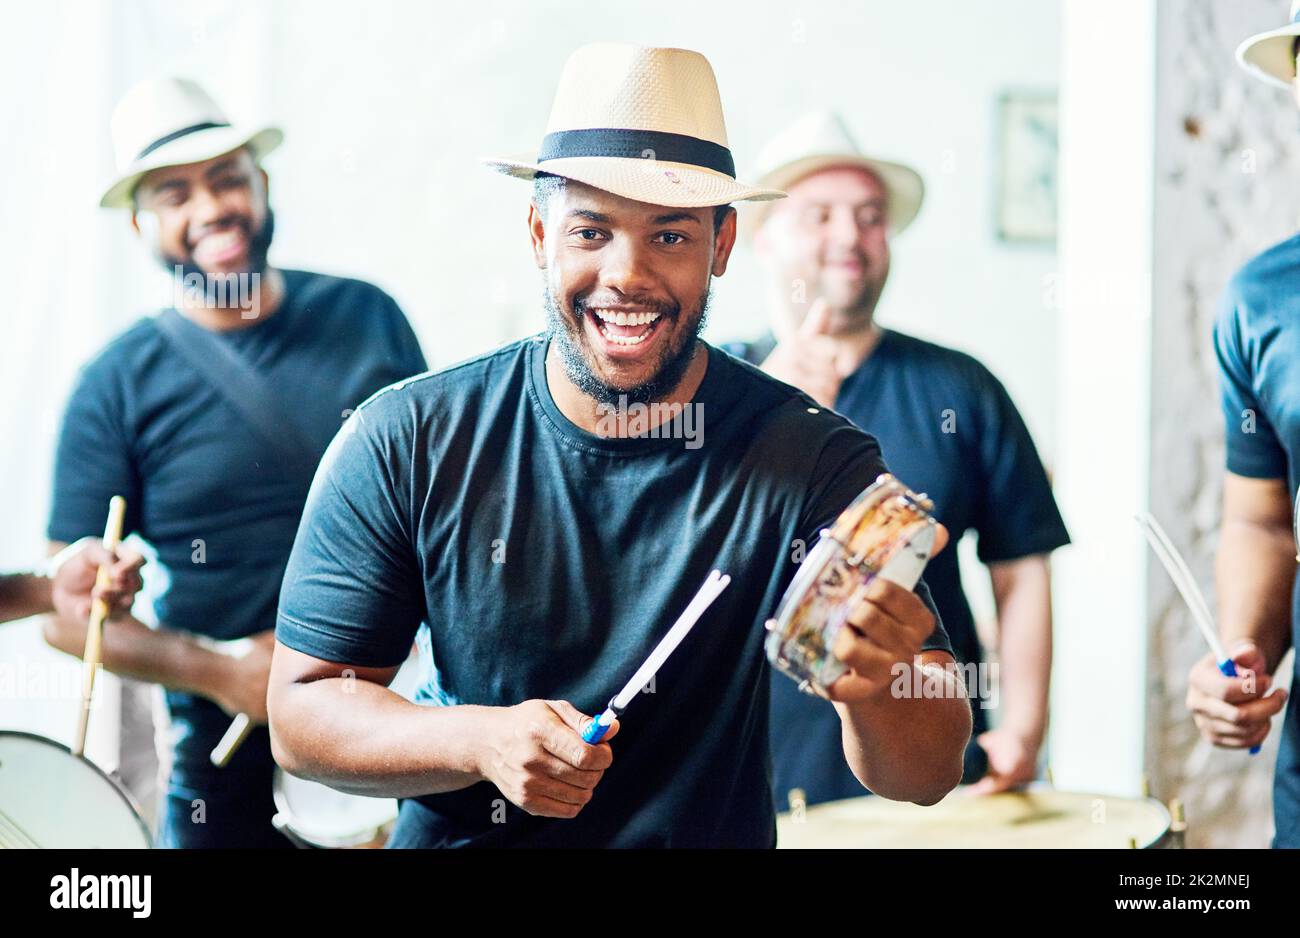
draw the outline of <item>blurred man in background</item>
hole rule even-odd
[[[760,184],[788,191],[789,199],[759,207],[745,223],[768,274],[771,335],[728,349],[836,410],[879,439],[889,469],[909,487],[932,496],[936,516],[958,540],[969,529],[977,533],[979,558],[988,566],[998,613],[1001,712],[997,727],[989,730],[984,700],[974,707],[974,735],[967,751],[964,781],[990,793],[1033,780],[1046,728],[1051,654],[1051,608],[1048,554],[1069,541],[1041,461],[1020,415],[998,379],[971,356],[882,327],[875,322],[875,311],[889,273],[890,240],[915,218],[923,197],[922,179],[909,167],[864,156],[837,115],[825,113],[805,117],[771,141],[759,157]],[[808,804],[862,794],[841,754],[840,725],[833,708],[777,674],[771,684],[774,784],[778,807],[789,809],[791,790],[799,790]],[[925,574],[959,663],[972,666],[984,659],[973,617],[962,588],[957,550],[951,549],[931,560]]]
[[[1300,237],[1294,236],[1252,259],[1231,280],[1222,299],[1213,334],[1226,432],[1226,460],[1222,525],[1216,561],[1218,621],[1223,644],[1236,666],[1237,676],[1225,676],[1210,653],[1192,667],[1187,703],[1203,736],[1222,748],[1247,749],[1260,745],[1289,697],[1283,688],[1275,688],[1276,673],[1289,647],[1295,645],[1300,597],[1294,592],[1297,548],[1293,535],[1293,495],[1300,484],[1300,353]],[[1300,712],[1293,703],[1286,708],[1273,792],[1276,847],[1300,848]],[[1237,50],[1238,61],[1256,77],[1300,95],[1296,79],[1296,48],[1300,33],[1300,3],[1294,3],[1290,25],[1248,38]]]
[[[281,141],[280,130],[233,127],[207,93],[193,82],[165,78],[137,85],[120,103],[111,122],[119,170],[100,205],[128,210],[133,229],[173,279],[172,307],[127,329],[85,367],[69,401],[59,439],[48,534],[52,549],[102,529],[110,496],[126,496],[126,532],[134,531],[154,547],[166,582],[153,605],[156,629],[126,615],[112,620],[104,631],[103,662],[106,669],[164,686],[170,721],[171,772],[157,842],[164,847],[289,847],[271,823],[273,762],[265,727],[256,728],[223,768],[209,758],[236,713],[263,724],[278,588],[316,464],[350,410],[381,388],[426,368],[415,335],[395,302],[378,288],[360,281],[271,267],[266,260],[274,229],[266,175],[258,161]],[[86,622],[58,616],[48,619],[46,640],[73,655],[83,651]]]

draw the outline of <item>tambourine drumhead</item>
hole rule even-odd
[[[778,848],[1129,848],[1134,841],[1139,849],[1157,845],[1170,830],[1170,815],[1159,801],[1066,792],[1045,788],[977,797],[961,787],[938,804],[927,807],[869,796],[806,807],[802,819],[788,813],[778,817]]]
[[[831,686],[847,669],[832,651],[839,632],[856,607],[856,599],[876,575],[913,589],[926,563],[936,533],[928,499],[909,490],[893,476],[885,472],[853,500],[804,559],[780,601],[774,618],[769,622],[765,648],[769,662],[807,688]]]
[[[21,848],[149,848],[152,842],[147,828],[129,796],[110,778],[90,762],[72,755],[66,746],[40,736],[12,731],[0,731],[0,847]]]

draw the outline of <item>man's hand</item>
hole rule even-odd
[[[829,334],[831,311],[825,300],[820,298],[813,301],[805,318],[794,334],[779,342],[761,366],[763,371],[782,381],[802,390],[825,407],[833,407],[842,381],[858,366],[851,353]]]
[[[267,690],[275,642],[273,630],[267,630],[245,638],[218,643],[217,648],[226,657],[217,673],[217,680],[210,693],[213,700],[232,716],[239,713],[247,714],[255,724],[267,724]]]
[[[111,615],[129,611],[142,582],[139,570],[145,562],[141,554],[119,544],[115,555],[105,550],[100,538],[86,537],[60,550],[51,561],[52,574],[51,599],[56,612],[63,618],[84,623],[89,617],[93,600],[101,597],[109,606]],[[97,572],[101,566],[107,567],[108,585],[102,589],[96,586]]]
[[[1202,735],[1217,746],[1228,748],[1251,748],[1262,744],[1269,731],[1272,717],[1281,711],[1288,694],[1281,688],[1265,697],[1273,683],[1264,655],[1253,642],[1246,641],[1237,646],[1231,658],[1237,664],[1238,676],[1234,678],[1225,677],[1219,670],[1212,654],[1208,654],[1194,665],[1190,673],[1190,682],[1186,703]]]
[[[1025,737],[1008,729],[1000,727],[981,734],[977,737],[977,742],[988,755],[988,773],[970,788],[971,794],[985,795],[1003,792],[1032,782],[1036,778],[1039,742]]]
[[[574,818],[589,801],[604,772],[612,763],[612,749],[607,743],[619,730],[616,720],[600,744],[590,745],[581,738],[581,731],[592,720],[566,701],[534,700],[500,710],[493,715],[483,742],[483,750],[478,759],[480,775],[498,788],[507,799],[531,815],[560,818]]]
[[[851,670],[835,681],[825,695],[829,700],[848,703],[869,699],[887,689],[899,675],[898,665],[913,668],[924,641],[934,630],[935,620],[928,608],[915,593],[882,578],[876,578],[868,587],[862,600],[847,618],[848,627],[839,630],[832,653]],[[943,550],[949,539],[947,528],[939,523],[930,555],[935,556]]]
[[[925,640],[934,629],[934,616],[914,592],[878,577],[869,586],[862,601],[848,617],[846,628],[840,629],[832,649],[833,655],[850,668],[850,672],[837,679],[828,689],[827,697],[834,701],[849,703],[865,700],[885,692],[899,675],[898,667],[912,668]]]

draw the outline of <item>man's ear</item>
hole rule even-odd
[[[545,238],[544,221],[542,214],[535,201],[530,201],[528,220],[529,232],[535,263],[539,269],[546,269],[547,261],[545,247]]]
[[[730,255],[735,244],[737,232],[736,224],[737,213],[734,207],[729,207],[727,214],[717,232],[715,236],[712,269],[712,276],[719,277],[725,273]]]
[[[132,228],[137,236],[142,236],[142,233],[138,218],[138,212],[134,207],[129,215],[130,224]]]
[[[258,166],[257,171],[261,179],[263,188],[264,195],[269,205],[269,177],[264,168]]]

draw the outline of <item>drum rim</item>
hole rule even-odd
[[[1033,794],[1038,795],[1057,794],[1107,800],[1115,800],[1152,806],[1158,809],[1158,817],[1164,824],[1163,829],[1147,842],[1137,844],[1137,849],[1153,849],[1163,842],[1171,835],[1173,820],[1167,805],[1159,799],[1149,795],[1127,795],[1060,788],[1044,780],[1036,780],[1030,784],[996,794]],[[868,794],[818,803],[807,807],[806,812],[880,796]],[[791,815],[789,811],[778,813],[778,821]],[[970,787],[962,784],[954,792]],[[907,802],[895,802],[903,805]]]
[[[278,815],[289,830],[297,837],[314,847],[325,849],[348,849],[368,843],[397,821],[397,814],[374,830],[368,838],[361,835],[346,838],[338,837],[323,837],[317,832],[305,831],[294,823],[302,816],[294,812],[289,804],[282,780],[286,776],[301,781],[331,787],[311,779],[304,779],[289,773],[277,764],[274,770],[272,784],[272,796]],[[389,800],[397,804],[398,799],[377,799]],[[338,794],[349,795],[346,791]]]
[[[61,751],[89,767],[101,778],[109,784],[122,801],[130,810],[145,839],[148,849],[154,849],[154,840],[138,804],[123,785],[89,759],[73,755],[69,746],[56,740],[31,732],[19,730],[0,729],[0,737],[10,736],[22,738],[42,744]]]

